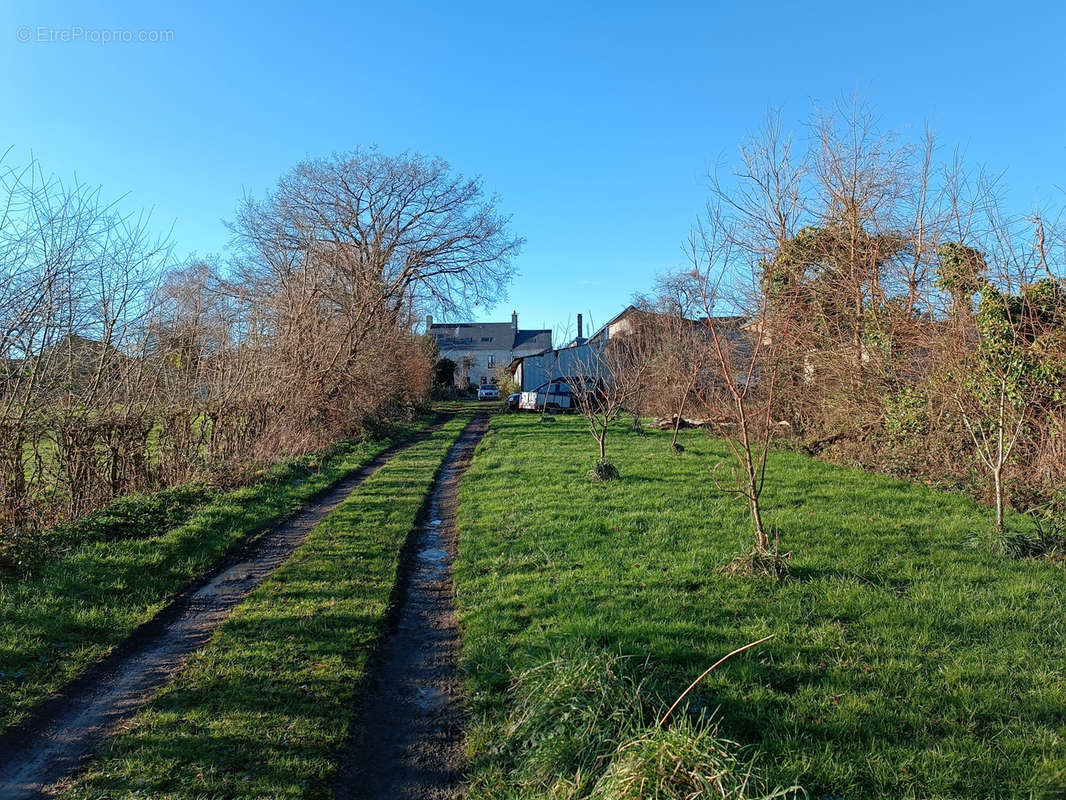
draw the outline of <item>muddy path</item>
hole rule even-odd
[[[462,763],[463,705],[457,670],[459,637],[454,610],[452,568],[457,542],[455,519],[458,485],[488,427],[488,415],[479,415],[447,454],[419,522],[405,546],[388,633],[382,643],[360,705],[360,719],[340,768],[334,787],[336,800],[367,798],[397,800],[440,800],[459,796]]]
[[[119,724],[141,707],[184,663],[190,654],[203,646],[232,609],[285,562],[316,525],[395,454],[423,440],[443,425],[451,415],[440,418],[430,427],[389,448],[359,470],[317,495],[301,510],[245,542],[177,596],[156,617],[139,628],[111,654],[65,687],[61,692],[39,705],[26,720],[0,736],[0,799],[5,800],[28,800],[52,795],[55,785],[73,773],[83,761],[94,754]]]

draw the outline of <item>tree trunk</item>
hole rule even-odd
[[[683,413],[687,400],[687,392],[679,406],[674,422],[671,446],[672,450],[676,450],[678,435]]]
[[[1003,489],[1002,482],[1002,463],[993,470],[993,478],[995,498],[995,522],[996,532],[1002,536],[1004,529]]]
[[[752,523],[756,539],[757,549],[760,553],[768,553],[770,549],[769,539],[764,529],[757,497],[753,495],[749,499]]]
[[[1006,459],[1004,438],[1006,418],[1006,382],[1001,380],[1000,393],[998,427],[996,441],[996,459],[993,472],[996,512],[995,522],[996,526],[996,532],[1000,535],[1004,533],[1003,520],[1003,497],[1002,472]]]
[[[761,553],[767,553],[770,549],[769,539],[764,528],[759,505],[758,496],[755,492],[754,481],[751,481],[751,488],[752,492],[749,496],[749,503],[752,523],[756,541],[757,550]]]

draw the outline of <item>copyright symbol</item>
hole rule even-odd
[[[17,30],[17,39],[21,42],[29,42],[32,37],[32,29],[28,26],[20,26]]]

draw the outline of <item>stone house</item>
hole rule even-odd
[[[440,357],[449,359],[456,363],[455,385],[462,387],[492,382],[497,374],[516,358],[552,349],[552,333],[550,329],[519,329],[517,312],[512,312],[511,323],[435,323],[430,315],[426,319],[426,331],[436,342]]]

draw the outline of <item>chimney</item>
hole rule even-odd
[[[512,325],[514,333],[517,335],[518,329],[518,316],[516,311],[512,311]]]
[[[426,314],[426,333],[429,333],[433,323],[433,319],[432,315]]]
[[[580,340],[582,339],[583,335],[582,314],[578,312],[577,317],[577,339]]]

